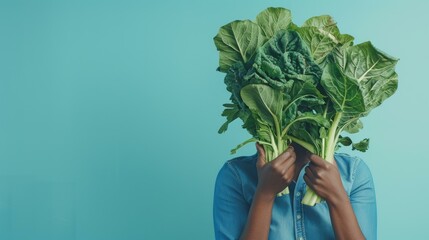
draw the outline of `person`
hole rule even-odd
[[[238,239],[243,240],[284,240],[295,239],[322,240],[337,239],[341,240],[376,239],[377,229],[377,220],[375,190],[371,173],[364,161],[359,158],[342,153],[336,153],[332,164],[309,152],[299,145],[292,143],[287,150],[270,162],[266,163],[263,147],[257,143],[257,153],[252,156],[237,157],[226,162],[219,171],[215,184],[213,208],[215,239],[220,240]],[[314,206],[308,206],[301,203],[307,186],[314,190],[324,200]],[[289,187],[290,193],[277,198],[277,193],[281,192],[285,187]]]

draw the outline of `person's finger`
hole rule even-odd
[[[258,143],[256,143],[257,152],[258,152],[257,164],[256,164],[258,168],[259,168],[263,167],[266,162],[265,157],[265,152],[262,146]]]
[[[327,163],[324,159],[317,155],[313,154],[310,157],[311,164],[313,164],[318,167],[325,168]]]
[[[313,189],[315,192],[315,189],[316,191],[315,186],[307,174],[304,175],[304,180],[309,188]]]
[[[283,176],[284,179],[288,181],[289,184],[294,178],[295,180],[296,169],[296,165],[292,164],[291,166],[287,168],[285,174]]]
[[[305,175],[307,175],[311,182],[314,183],[315,183],[316,179],[316,175],[313,169],[309,166],[308,165],[305,169]]]
[[[289,146],[286,151],[285,151],[282,153],[276,158],[272,161],[274,165],[275,164],[282,165],[285,161],[289,160],[295,154],[294,152],[294,148],[291,146]]]
[[[291,151],[291,153],[288,158],[284,160],[281,162],[279,162],[279,166],[283,169],[284,169],[288,170],[287,169],[291,168],[291,166],[293,166],[296,160],[296,155],[294,151]]]

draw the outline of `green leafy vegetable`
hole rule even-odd
[[[271,7],[261,12],[256,18],[256,22],[260,27],[262,31],[262,34],[268,39],[274,36],[277,31],[282,30],[288,29],[291,25],[291,13],[289,10],[281,8],[273,8]]]
[[[224,26],[220,28],[218,35],[214,39],[217,47],[220,52],[219,71],[225,72],[233,65],[238,62],[245,64],[252,58],[255,53],[257,48],[264,42],[265,38],[261,33],[261,29],[257,24],[247,20],[243,21],[235,21]]]
[[[219,130],[219,134],[225,132],[229,123],[238,118],[243,121],[243,127],[253,136],[230,151],[234,153],[246,143],[258,141],[266,151],[267,161],[271,161],[284,151],[291,142],[295,142],[332,163],[334,159],[334,152],[340,144],[364,152],[368,149],[369,138],[354,144],[350,137],[342,137],[341,132],[356,133],[364,126],[359,118],[365,117],[396,91],[398,84],[398,77],[395,71],[395,66],[398,60],[378,50],[369,42],[353,45],[354,38],[350,35],[341,33],[333,19],[327,15],[311,17],[300,28],[292,22],[290,10],[282,8],[268,8],[258,15],[255,22],[248,20],[231,22],[220,28],[219,32],[213,40],[219,52],[219,71],[226,73],[224,81],[231,96],[231,103],[225,104],[222,116],[226,116],[226,121]],[[322,200],[309,188],[302,202],[311,206]],[[289,193],[287,189],[280,194]]]

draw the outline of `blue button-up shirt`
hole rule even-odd
[[[257,155],[235,158],[226,162],[220,170],[217,177],[215,186],[213,211],[215,235],[217,240],[234,239],[239,239],[244,228],[258,181],[256,165]],[[290,194],[276,198],[273,207],[269,236],[269,240],[290,240],[294,239],[323,240],[335,239],[333,228],[331,223],[328,204],[324,201],[312,207],[300,203],[305,193],[306,184],[303,178],[305,172],[303,167],[297,181],[289,186]],[[375,194],[373,180],[369,168],[361,159],[344,154],[335,154],[335,159],[337,163],[343,185],[348,195],[360,227],[366,239],[371,240],[376,239],[377,219]]]

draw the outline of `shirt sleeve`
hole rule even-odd
[[[354,179],[351,192],[350,193],[350,200],[355,214],[362,232],[367,240],[373,240],[377,239],[377,218],[376,201],[375,190],[373,181],[371,173],[367,165],[361,160],[359,160],[354,174]]]
[[[236,169],[227,161],[220,170],[217,176],[214,193],[213,212],[215,236],[215,240],[226,240],[239,239],[242,231],[246,223],[248,213],[250,206],[245,200],[243,193],[242,183]]]

